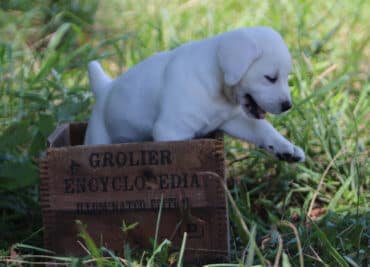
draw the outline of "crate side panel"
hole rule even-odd
[[[81,146],[76,149],[63,148],[50,150],[48,157],[48,163],[50,174],[54,181],[50,185],[50,203],[54,209],[71,210],[77,199],[81,202],[96,202],[96,196],[101,196],[107,201],[116,201],[122,198],[123,193],[127,199],[135,200],[145,195],[149,198],[160,195],[165,192],[172,196],[178,195],[193,200],[193,205],[204,206],[225,205],[223,198],[216,195],[212,196],[212,201],[208,201],[205,191],[208,186],[212,189],[219,182],[213,179],[200,180],[201,172],[210,170],[218,173],[222,176],[214,145],[217,141],[187,141],[189,142],[163,143],[129,144],[95,147]],[[216,191],[207,190],[211,193]]]
[[[48,241],[49,248],[61,253],[74,253],[78,251],[75,221],[77,219],[88,225],[88,230],[99,243],[101,239],[114,250],[119,251],[125,242],[137,243],[137,247],[148,247],[149,238],[154,236],[155,225],[161,196],[163,196],[163,214],[159,238],[171,238],[175,248],[180,246],[183,232],[188,232],[187,257],[202,260],[228,255],[228,220],[225,194],[219,180],[207,173],[214,173],[224,178],[223,140],[205,139],[191,141],[111,145],[101,146],[80,146],[64,148],[52,148],[48,150],[47,175],[42,176],[42,185],[45,189],[45,197],[48,206],[44,213],[46,220],[53,225],[45,228],[45,236],[53,237],[54,242]],[[122,219],[129,223],[139,222],[138,228],[125,235],[121,232]]]

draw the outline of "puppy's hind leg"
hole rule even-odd
[[[99,114],[95,106],[92,113],[92,114],[88,123],[88,124],[85,136],[84,144],[87,145],[107,144],[111,144],[111,139],[106,129],[104,122],[103,122],[101,114]]]
[[[153,133],[152,133],[154,142],[155,141],[172,141],[189,140],[193,138],[194,137],[194,133],[186,127],[182,127],[176,123],[170,123],[170,121],[165,119],[160,118],[155,124],[153,129]]]

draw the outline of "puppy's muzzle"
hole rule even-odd
[[[281,111],[284,112],[288,110],[292,107],[292,103],[289,101],[283,101],[281,104]]]

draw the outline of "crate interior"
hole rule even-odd
[[[68,124],[64,124],[58,127],[49,137],[47,141],[48,141],[48,147],[58,147],[71,146],[82,145],[84,141],[85,131],[86,133],[87,124],[85,123],[70,123]]]

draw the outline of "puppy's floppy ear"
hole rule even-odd
[[[251,64],[261,55],[261,51],[256,45],[254,41],[242,30],[236,30],[225,34],[221,37],[217,51],[218,63],[224,75],[224,81],[227,86],[233,86],[237,84],[241,79],[248,69]]]

